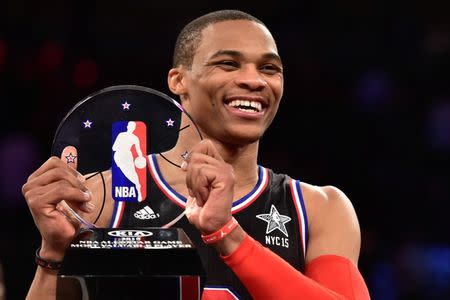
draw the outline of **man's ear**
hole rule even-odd
[[[177,95],[182,96],[186,93],[184,73],[183,72],[182,67],[176,67],[178,68],[173,68],[169,70],[167,79],[169,88],[171,92]]]

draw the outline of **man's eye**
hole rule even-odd
[[[270,74],[280,73],[282,72],[282,68],[276,65],[271,64],[267,64],[260,67],[261,71]]]
[[[216,63],[216,65],[218,65],[227,69],[234,69],[238,67],[239,66],[237,62],[236,61],[228,60],[224,60]]]

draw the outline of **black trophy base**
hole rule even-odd
[[[72,295],[83,295],[77,299],[180,299],[181,292],[180,287],[184,282],[186,291],[186,286],[191,285],[198,288],[198,292],[200,296],[204,280],[204,271],[198,254],[194,246],[182,229],[178,228],[168,228],[98,229],[83,231],[72,243],[66,253],[62,268],[59,273],[58,293],[61,299],[68,299],[65,291],[72,290]]]
[[[182,299],[200,299],[202,290],[199,286],[196,291],[190,288],[188,292],[180,290],[180,285],[181,277],[172,277],[152,277],[150,281],[148,278],[112,277],[104,278],[60,277],[58,285],[57,299],[72,300],[86,299],[105,300],[120,300],[155,299],[159,300]],[[200,280],[198,276],[192,276],[191,283],[195,280]]]

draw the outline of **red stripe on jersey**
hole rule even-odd
[[[299,207],[300,203],[298,203],[299,201],[299,196],[295,188],[295,180],[291,179],[290,181],[290,185],[291,193],[294,204],[296,208],[297,218],[298,218],[299,230],[301,237],[301,245],[303,250],[303,254],[306,255],[306,250],[303,245],[304,245],[303,240],[305,238],[303,233],[302,226],[302,214],[300,213],[301,207]]]
[[[155,173],[156,173],[156,169],[155,172],[154,172],[152,167],[150,163],[149,166],[149,171],[154,181],[160,190],[165,194],[167,198],[173,202],[178,206],[183,209],[185,209],[185,205],[180,204],[176,199],[174,199],[172,195],[167,192],[165,188],[161,183],[159,179]],[[156,166],[154,167],[156,168]],[[156,162],[155,163],[156,165]]]
[[[114,215],[113,216],[111,227],[114,228],[118,228],[122,219],[125,208],[125,202],[123,201],[117,201],[116,204],[116,210]]]
[[[120,214],[118,219],[117,226],[119,226],[121,222],[125,208],[125,202],[122,201],[122,204]]]

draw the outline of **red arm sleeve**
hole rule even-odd
[[[344,257],[332,255],[320,256],[307,265],[306,270],[307,277],[298,271],[277,255],[247,235],[237,249],[229,256],[222,257],[225,263],[229,266],[242,282],[254,299],[296,299],[300,296],[304,299],[334,300],[339,299],[365,300],[370,298],[367,288],[361,275],[355,265]]]

